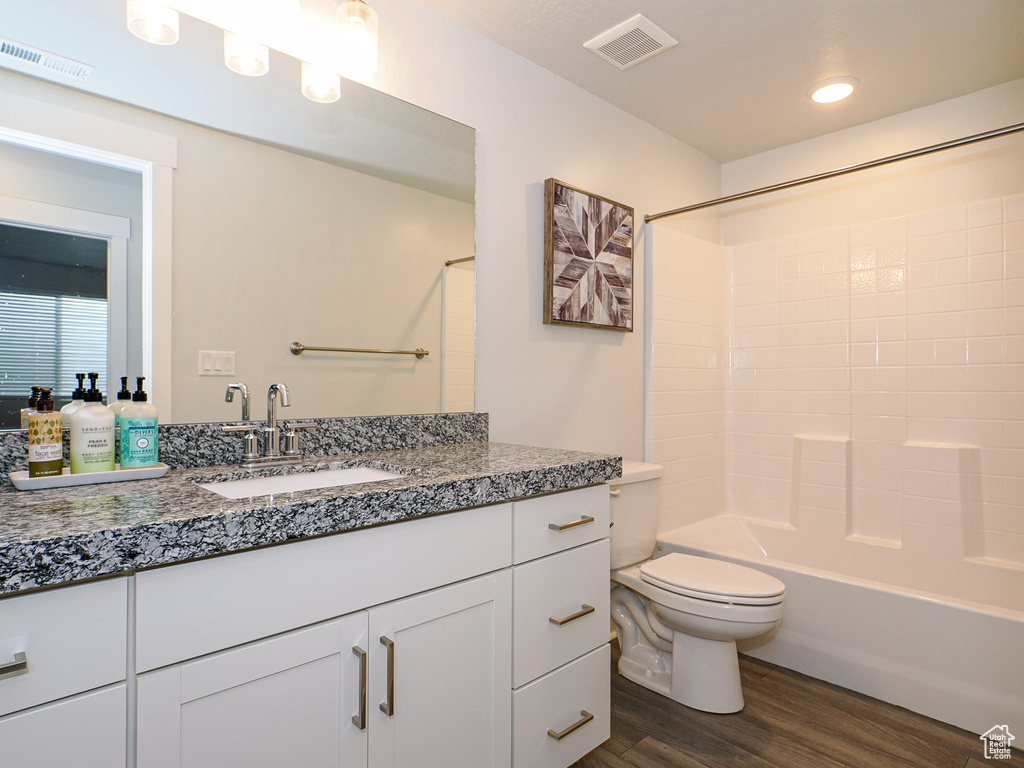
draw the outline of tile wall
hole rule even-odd
[[[449,413],[474,411],[475,305],[475,270],[472,262],[465,262],[445,268],[443,305],[444,309],[443,326],[444,360],[443,411]]]
[[[940,526],[961,531],[966,554],[1024,564],[1024,194],[900,217],[726,248],[731,327],[725,451],[726,511],[789,525],[803,513],[845,514],[848,537],[897,547],[910,527]],[[836,439],[850,441],[850,451],[831,444]]]
[[[653,267],[653,455],[650,460],[663,465],[659,525],[661,530],[668,530],[721,513],[724,507],[725,413],[727,374],[727,327],[725,311],[725,261],[722,247],[679,233],[667,226],[659,226],[656,235],[656,254]]]

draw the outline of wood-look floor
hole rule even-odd
[[[1015,748],[1011,760],[985,760],[982,742],[977,735],[857,693],[741,655],[741,669],[746,706],[742,712],[730,715],[714,715],[690,709],[622,678],[615,669],[618,653],[613,641],[611,739],[576,763],[578,768],[840,768],[984,768],[997,765],[1007,768],[1024,768],[1024,754]]]

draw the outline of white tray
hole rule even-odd
[[[160,463],[151,467],[123,469],[117,468],[113,471],[71,474],[69,468],[65,467],[62,474],[45,477],[30,477],[27,470],[12,472],[8,476],[17,490],[33,490],[136,480],[158,478],[166,474],[169,469],[168,465]]]

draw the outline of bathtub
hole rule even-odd
[[[739,644],[741,652],[903,707],[980,734],[999,724],[1024,732],[1024,568],[1016,564],[963,556],[963,546],[952,532],[948,542],[932,534],[927,541],[904,540],[898,548],[840,535],[818,535],[813,531],[732,516],[720,516],[658,534],[658,555],[676,552],[704,555],[747,565],[773,575],[786,583],[786,613],[780,629],[768,637]],[[958,557],[942,551],[948,547],[958,551]]]

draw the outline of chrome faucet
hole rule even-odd
[[[267,396],[267,424],[264,430],[265,439],[264,450],[264,456],[268,458],[275,458],[280,456],[280,428],[278,428],[276,406],[279,395],[281,407],[289,407],[288,389],[284,383],[276,383],[269,386]]]
[[[228,384],[225,395],[225,402],[233,402],[234,392],[237,391],[242,395],[242,404],[241,421],[250,421],[250,404],[248,387],[242,382]]]
[[[278,423],[277,406],[290,407],[288,387],[283,383],[276,383],[269,386],[267,394],[267,424],[249,422],[249,395],[247,386],[240,382],[229,385],[224,399],[230,403],[235,390],[241,392],[243,397],[243,420],[246,424],[226,425],[222,426],[223,432],[234,433],[244,433],[245,442],[241,466],[245,469],[252,469],[263,466],[273,466],[299,463],[302,457],[299,445],[298,431],[318,428],[316,422],[288,422],[284,435]],[[261,431],[264,437],[262,456],[257,452],[258,436]]]

